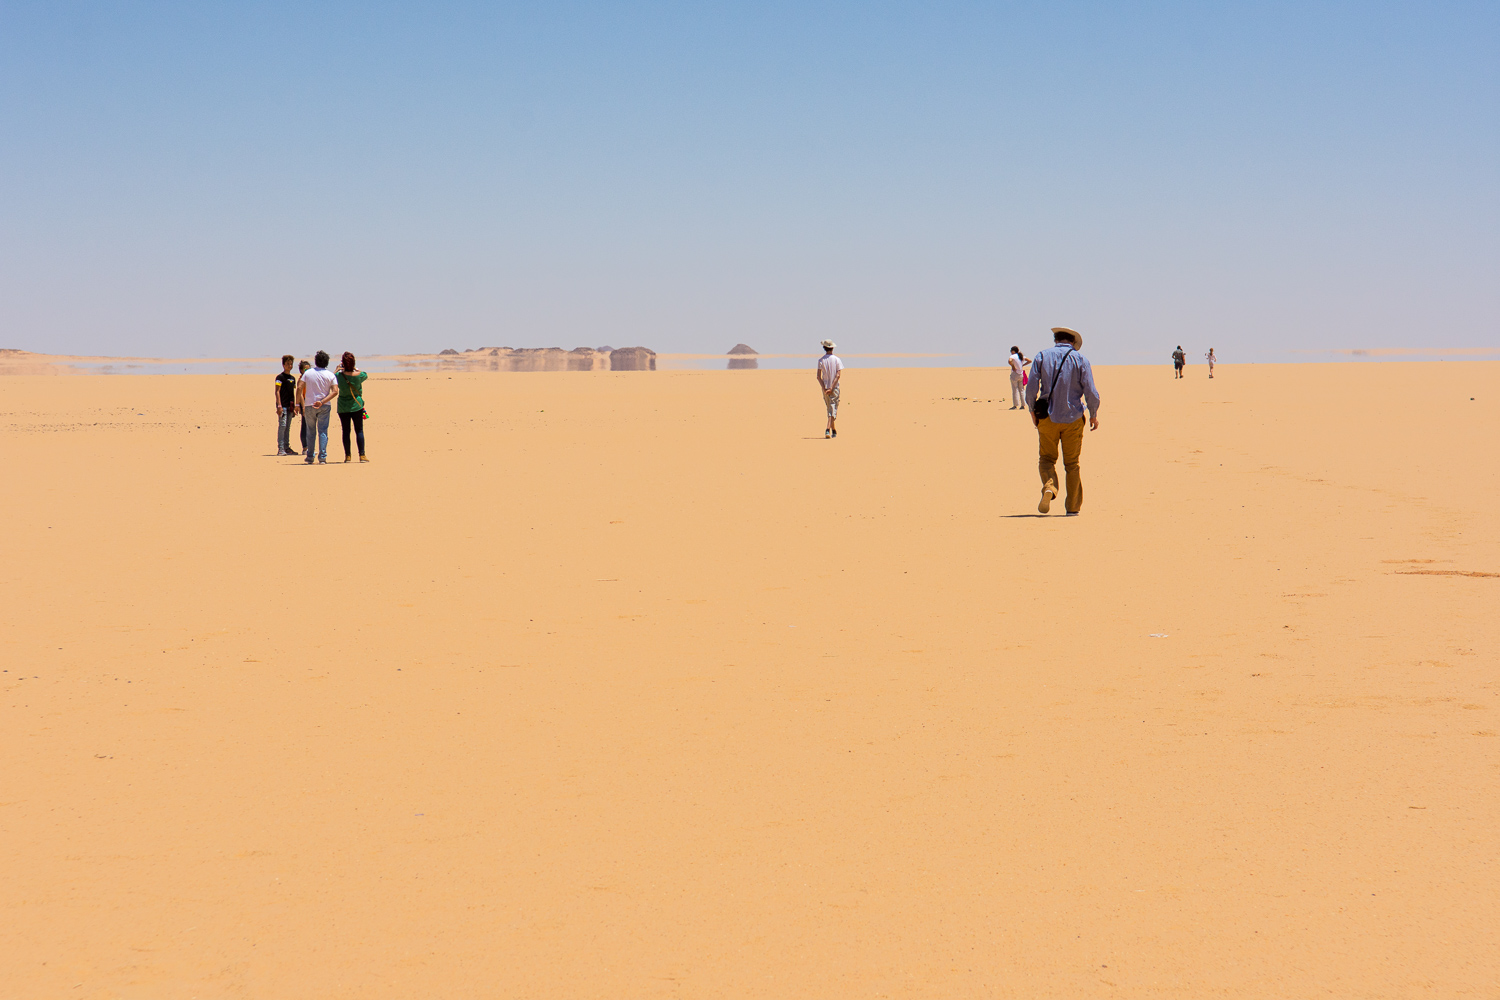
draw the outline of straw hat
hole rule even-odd
[[[821,342],[821,346],[826,350],[831,350],[837,346],[832,340],[826,339]]]
[[[1051,328],[1051,332],[1055,335],[1060,334],[1064,334],[1069,336],[1073,342],[1075,350],[1081,350],[1083,339],[1081,335],[1076,331],[1069,328],[1061,327]]]

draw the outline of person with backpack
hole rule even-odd
[[[1185,353],[1180,344],[1171,355],[1174,364],[1175,378],[1180,379],[1184,377]]]
[[[1053,328],[1054,346],[1039,352],[1033,359],[1026,390],[1027,404],[1039,433],[1039,472],[1042,484],[1042,495],[1037,510],[1043,514],[1049,513],[1052,500],[1058,496],[1056,464],[1061,450],[1066,476],[1065,511],[1070,516],[1080,513],[1083,496],[1080,464],[1084,427],[1085,401],[1090,429],[1097,430],[1100,399],[1088,360],[1080,353],[1083,338],[1076,331],[1066,328]]]

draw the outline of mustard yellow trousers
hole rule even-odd
[[[1076,422],[1064,424],[1056,423],[1047,417],[1039,421],[1039,474],[1044,487],[1050,485],[1055,496],[1057,492],[1056,464],[1061,450],[1066,478],[1065,511],[1079,512],[1083,499],[1083,487],[1080,468],[1080,461],[1086,418],[1080,417]]]

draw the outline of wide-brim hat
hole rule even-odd
[[[826,339],[821,341],[821,346],[827,350],[832,350],[837,346],[832,340]]]
[[[1054,335],[1063,334],[1068,335],[1073,342],[1075,350],[1082,348],[1083,339],[1081,335],[1076,331],[1069,328],[1061,327],[1057,327],[1050,330]]]

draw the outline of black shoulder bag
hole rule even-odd
[[[1050,395],[1054,391],[1064,363],[1067,357],[1071,354],[1073,349],[1070,347],[1060,359],[1047,395],[1038,397],[1034,405],[1034,414],[1037,420],[1047,419],[1049,415],[1049,403]]]

